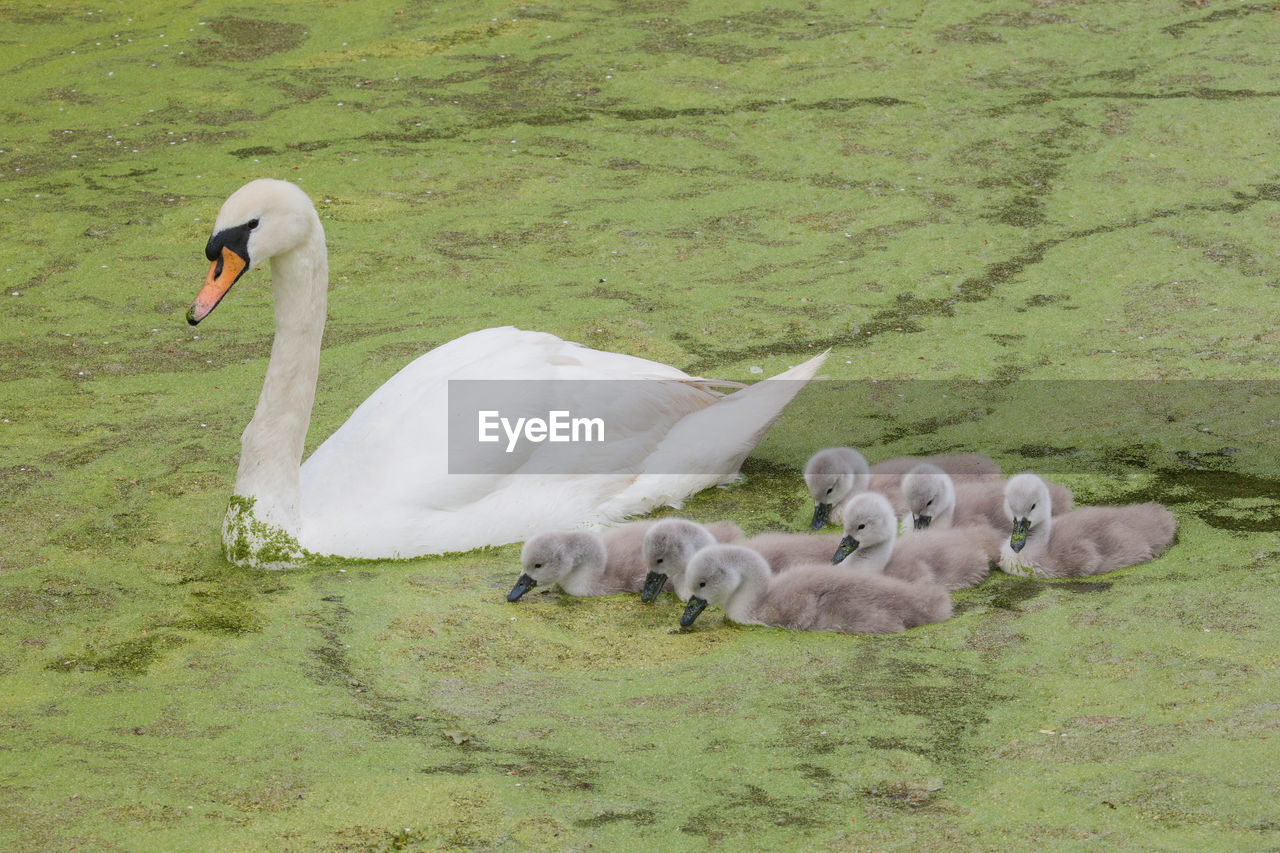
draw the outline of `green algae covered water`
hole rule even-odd
[[[18,1],[4,6],[0,334],[0,845],[9,850],[771,849],[1264,849],[1280,844],[1276,407],[1280,202],[1274,65],[1280,22],[1271,4],[1228,2],[964,2],[929,4],[657,2],[556,4],[363,2],[62,4]],[[507,605],[519,547],[402,562],[331,564],[290,573],[251,573],[224,562],[218,532],[270,346],[269,270],[251,271],[215,315],[193,331],[182,316],[207,269],[202,250],[221,200],[247,180],[268,175],[298,182],[314,199],[329,237],[332,289],[310,449],[411,357],[468,331],[507,323],[748,382],[831,347],[825,374],[837,380],[985,380],[984,397],[875,398],[865,408],[817,387],[796,402],[745,466],[743,483],[694,497],[682,512],[758,530],[803,528],[809,509],[798,469],[824,443],[853,443],[874,459],[903,452],[982,450],[1010,471],[1041,468],[1076,490],[1079,503],[1163,500],[1178,515],[1179,541],[1158,561],[1076,583],[997,577],[957,594],[953,620],[891,637],[814,635],[724,624],[713,612],[682,633],[674,601],[572,600],[539,589]],[[1071,390],[1185,382],[1134,435],[1119,404]],[[1056,388],[1052,405],[1090,416],[1048,431],[1016,388]]]

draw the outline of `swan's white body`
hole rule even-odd
[[[545,529],[609,524],[732,478],[762,433],[823,362],[825,354],[750,388],[725,397],[677,369],[653,361],[586,348],[548,334],[502,327],[467,334],[417,358],[378,389],[303,463],[301,458],[317,380],[328,278],[324,233],[309,197],[285,181],[256,180],[234,193],[221,208],[207,251],[215,266],[188,317],[193,324],[209,313],[234,279],[207,295],[224,265],[214,257],[220,246],[229,265],[237,260],[225,247],[240,246],[250,264],[271,257],[276,332],[260,400],[244,435],[234,496],[222,530],[228,559],[262,568],[286,568],[323,555],[362,558],[396,558],[459,551],[523,540]],[[449,474],[447,384],[458,379],[549,380],[676,380],[644,384],[644,391],[617,395],[600,415],[609,431],[617,464],[602,474],[529,474],[530,454],[512,453],[506,469],[486,474]]]

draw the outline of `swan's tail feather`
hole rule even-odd
[[[695,491],[735,480],[742,463],[767,430],[806,383],[814,377],[828,355],[828,351],[778,375],[747,387],[684,419],[672,429],[646,461],[645,468],[628,487],[601,508],[601,515],[612,520],[643,512],[664,504],[676,506]]]

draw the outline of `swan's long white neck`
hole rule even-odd
[[[275,334],[265,379],[254,415],[242,436],[242,448],[234,494],[254,500],[253,515],[297,538],[301,527],[301,498],[299,468],[314,399],[325,318],[328,274],[324,235],[317,219],[306,240],[294,249],[271,257],[274,302]]]

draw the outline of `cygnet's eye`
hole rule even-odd
[[[664,558],[659,558],[654,562],[657,564],[662,564],[664,560]]]
[[[835,486],[831,486],[833,487],[829,487],[826,491],[826,494],[831,494]]]
[[[931,498],[930,500],[926,502],[926,507],[931,506],[932,502],[933,502]]]
[[[860,530],[864,529],[866,525],[864,524],[860,524],[857,529]]]
[[[703,581],[699,583],[699,588],[704,588],[706,585],[706,583],[707,582]]]
[[[259,224],[259,219],[256,218],[249,221],[245,226],[246,230],[254,230]]]
[[[1030,508],[1032,510],[1034,510],[1037,504],[1033,503]]]
[[[543,564],[541,563],[536,563],[534,566],[535,569],[539,569],[541,568]]]

